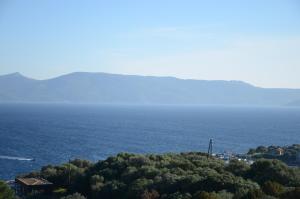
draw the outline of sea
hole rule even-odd
[[[235,153],[246,153],[248,149],[263,145],[288,145],[300,143],[300,108],[290,107],[261,107],[229,106],[173,106],[159,105],[155,106],[143,105],[104,105],[70,104],[0,104],[0,179],[5,180],[13,179],[18,175],[37,170],[46,165],[55,165],[67,162],[70,159],[80,158],[95,162],[122,152],[147,154],[152,153],[160,154],[165,153],[197,151],[207,152],[209,140],[213,138],[213,153],[220,153],[225,151]]]

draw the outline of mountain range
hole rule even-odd
[[[76,72],[45,80],[38,80],[26,77],[19,73],[16,73],[0,76],[0,102],[17,102],[32,103],[36,102],[73,103],[121,104],[174,104],[197,105],[274,105],[297,105],[300,101],[300,89],[261,88],[241,81],[205,80],[181,79],[170,77],[137,76],[135,75],[124,75],[101,73],[96,73]]]

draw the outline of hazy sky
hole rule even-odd
[[[269,87],[283,87],[300,88],[300,0],[255,0],[217,1],[209,0],[205,1],[197,0],[104,0],[93,1],[57,0],[0,0],[0,74],[15,72],[20,72],[27,76],[40,79],[48,78],[75,71],[105,72],[114,73],[166,76],[174,76],[182,78],[238,80],[243,80],[258,86]]]

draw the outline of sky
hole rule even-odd
[[[270,88],[300,88],[300,0],[205,0],[108,0],[87,1],[67,0],[0,0],[0,74],[19,72],[26,76],[38,79],[46,79],[65,74],[78,71],[161,76],[173,76],[186,79],[227,80],[242,80],[257,86]]]

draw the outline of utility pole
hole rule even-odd
[[[208,158],[212,156],[213,145],[213,141],[214,140],[210,139],[209,144],[207,155],[207,159]]]

